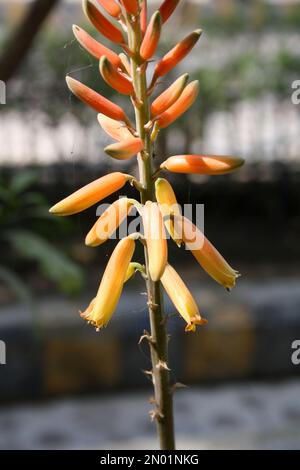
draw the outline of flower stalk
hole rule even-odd
[[[155,419],[161,450],[175,450],[175,442],[173,412],[173,400],[168,363],[168,344],[163,310],[161,289],[159,281],[153,281],[150,276],[148,251],[145,246],[146,281],[151,334],[149,340],[149,344],[151,352],[152,369],[151,373],[154,391],[155,408],[151,416]],[[136,95],[142,106],[135,106],[136,129],[139,136],[144,142],[144,149],[138,156],[140,182],[142,186],[141,197],[142,205],[148,201],[155,201],[155,190],[153,178],[153,145],[149,132],[145,131],[145,126],[150,119],[150,105],[147,90],[146,69],[141,67],[138,60],[140,47],[142,42],[142,32],[139,22],[132,23],[127,16],[127,25],[129,33],[129,47],[134,53],[131,59],[133,83]]]
[[[156,63],[152,79],[148,87],[146,74],[148,63],[156,52],[162,27],[175,9],[180,0],[164,0],[158,11],[154,13],[148,23],[147,0],[98,0],[99,5],[113,18],[107,19],[92,0],[82,0],[84,12],[89,20],[100,33],[124,50],[118,54],[103,45],[79,27],[73,26],[74,34],[79,43],[99,61],[99,71],[103,79],[115,90],[131,99],[135,116],[135,126],[122,108],[72,77],[66,77],[68,88],[78,99],[99,113],[98,121],[103,131],[115,141],[104,149],[108,157],[123,161],[137,157],[139,178],[119,172],[108,174],[86,185],[53,206],[49,211],[55,215],[64,216],[75,214],[89,208],[120,189],[128,182],[140,193],[140,200],[122,198],[114,202],[97,220],[85,238],[86,245],[95,247],[106,242],[118,228],[134,206],[142,217],[144,231],[129,234],[118,242],[108,262],[96,295],[81,316],[99,330],[107,325],[117,307],[124,285],[138,271],[146,283],[150,325],[150,333],[145,332],[139,341],[147,339],[150,347],[152,365],[151,374],[154,390],[153,409],[149,415],[156,423],[161,450],[174,450],[175,446],[172,387],[168,359],[168,338],[161,291],[162,285],[186,324],[185,331],[194,332],[197,326],[206,324],[190,291],[181,278],[168,262],[168,251],[165,227],[177,246],[184,244],[209,276],[228,290],[232,289],[240,273],[232,268],[198,228],[182,214],[172,187],[166,178],[157,178],[160,172],[186,173],[216,175],[232,172],[243,164],[243,159],[226,156],[206,155],[177,155],[169,157],[157,169],[153,161],[153,147],[160,129],[166,128],[182,115],[193,103],[197,96],[199,85],[197,81],[188,82],[188,74],[182,75],[154,100],[151,95],[155,90],[158,78],[164,76],[188,54],[200,37],[202,30],[196,30],[178,43]],[[142,264],[132,259],[137,242],[144,246],[144,258]]]

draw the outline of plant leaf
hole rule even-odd
[[[22,171],[14,175],[11,181],[10,188],[11,191],[16,194],[20,194],[33,184],[37,179],[37,172],[34,170],[29,170],[25,171]]]
[[[64,292],[71,294],[76,293],[81,289],[83,282],[83,277],[81,269],[63,253],[47,241],[37,235],[24,230],[9,231],[9,241],[23,258],[36,261],[44,275],[52,281],[57,283]]]
[[[10,290],[14,292],[19,299],[26,302],[32,302],[33,298],[32,299],[32,294],[30,290],[20,277],[11,270],[3,266],[0,266],[0,280],[5,283]]]

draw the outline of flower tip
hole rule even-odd
[[[73,91],[75,84],[76,86],[77,80],[68,75],[66,77],[66,82],[68,87],[70,91]]]
[[[203,31],[203,30],[199,28],[200,29],[195,30],[194,33],[196,35],[199,37],[202,35]]]
[[[85,241],[85,245],[90,247],[94,247],[98,245],[96,242],[95,237],[89,232],[86,236]]]
[[[60,212],[58,206],[58,204],[56,204],[49,209],[49,213],[56,215],[60,215],[59,212]]]
[[[208,323],[208,320],[199,316],[198,316],[194,318],[191,318],[191,322],[186,325],[185,330],[187,332],[196,332],[196,327],[199,326],[204,325]]]

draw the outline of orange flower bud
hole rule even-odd
[[[105,270],[96,296],[85,311],[81,313],[81,317],[89,322],[98,329],[107,325],[116,308],[122,292],[127,271],[135,249],[135,242],[131,237],[127,237],[119,241],[109,260]]]
[[[66,80],[67,84],[70,90],[76,97],[95,110],[113,119],[128,122],[128,118],[126,116],[124,112],[120,107],[93,90],[80,82],[68,76],[67,75]]]
[[[143,60],[149,60],[153,56],[156,50],[159,41],[161,30],[161,16],[158,10],[152,16],[148,26],[143,40],[140,49],[140,55]]]
[[[163,286],[174,305],[187,324],[185,331],[196,331],[196,325],[206,324],[207,320],[201,318],[197,305],[192,295],[185,284],[181,278],[175,270],[171,265],[167,263],[163,274],[161,280]]]
[[[116,43],[123,44],[124,40],[122,32],[113,24],[109,21],[107,19],[99,10],[90,0],[83,0],[83,10],[86,16],[89,20],[100,33],[108,39]]]
[[[124,186],[126,182],[130,179],[130,176],[119,172],[115,172],[104,176],[88,184],[67,197],[59,202],[50,209],[50,212],[56,215],[65,216],[75,214],[88,208],[97,203],[111,194],[117,191]]]
[[[154,100],[151,106],[151,113],[153,117],[157,116],[162,113],[175,103],[181,94],[185,87],[189,76],[187,73],[178,78],[178,79]]]
[[[98,114],[98,121],[103,130],[111,137],[117,141],[121,141],[129,138],[133,138],[133,136],[126,125],[122,122],[112,119],[103,114],[99,113],[101,114]]]
[[[96,58],[99,59],[103,56],[106,56],[113,65],[117,68],[121,66],[121,60],[119,56],[114,52],[97,41],[85,31],[77,25],[73,25],[73,32],[77,40],[83,48]]]
[[[171,185],[167,180],[162,178],[158,178],[155,183],[155,189],[156,199],[159,205],[160,212],[163,216],[165,225],[170,235],[179,247],[182,242],[181,235],[176,233],[174,227],[174,216],[181,216],[181,211],[179,206],[177,202],[175,194]]]
[[[176,230],[181,231],[183,239],[187,248],[191,251],[193,255],[205,271],[217,282],[222,285],[227,289],[230,289],[235,286],[236,279],[239,277],[239,272],[230,267],[230,266],[216,249],[203,234],[191,221],[184,217],[180,218],[176,217],[175,224]]]
[[[161,277],[164,271],[167,261],[167,243],[163,220],[161,213],[157,204],[148,200],[143,209],[143,217],[144,233],[147,247],[149,262],[149,272],[150,276],[153,281],[158,281]]]
[[[133,200],[125,197],[119,199],[109,206],[98,219],[87,235],[85,240],[85,244],[93,247],[98,246],[102,244],[110,238],[111,236],[117,229],[128,215],[133,205]]]
[[[160,168],[169,170],[169,171],[177,173],[185,173],[215,175],[225,174],[233,171],[243,165],[244,161],[242,158],[227,156],[194,155],[177,155],[169,157],[169,158],[161,164]]]
[[[159,116],[156,121],[158,128],[163,128],[167,127],[184,113],[194,102],[198,94],[199,90],[199,82],[196,80],[187,85],[180,96],[176,102]]]
[[[179,0],[164,0],[164,1],[160,7],[159,10],[161,14],[163,24],[164,23],[165,23],[172,14],[179,2]]]
[[[154,71],[154,75],[152,81],[152,86],[158,77],[161,77],[168,73],[172,69],[189,53],[200,37],[203,31],[199,29],[189,35],[180,42],[165,55],[156,65]]]
[[[119,17],[121,13],[121,9],[119,5],[117,4],[115,0],[98,0],[98,3],[104,8],[107,13],[116,18],[120,18]]]
[[[133,86],[132,82],[115,68],[104,55],[100,60],[99,69],[100,67],[100,72],[104,80],[113,88],[120,93],[127,95],[133,94]]]
[[[138,0],[121,0],[121,2],[127,12],[128,13],[136,16],[139,10]]]
[[[141,7],[140,16],[140,20],[141,30],[144,37],[147,27],[147,9],[148,11],[147,4],[147,0],[142,0]]]
[[[107,146],[104,150],[107,154],[113,158],[120,160],[126,160],[131,158],[138,153],[143,150],[144,146],[143,142],[140,138],[136,138],[132,136],[131,137],[116,143]]]

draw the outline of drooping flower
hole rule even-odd
[[[167,180],[162,178],[158,178],[155,183],[155,188],[156,198],[159,205],[159,209],[163,216],[165,225],[170,235],[179,247],[182,242],[181,234],[175,232],[174,218],[177,216],[181,217],[181,212],[180,207],[177,202],[175,194],[171,185]]]
[[[106,175],[90,183],[76,191],[53,206],[50,210],[51,213],[61,216],[65,216],[75,214],[84,210],[90,207],[115,192],[122,188],[131,177],[120,172],[115,172]]]
[[[204,235],[199,228],[194,225],[190,220],[183,216],[181,217],[175,217],[175,230],[182,234],[182,238],[188,250],[190,250],[193,255],[202,267],[213,279],[224,287],[229,290],[235,286],[236,279],[240,276],[239,273],[230,266],[223,257]]]
[[[107,325],[116,308],[123,289],[127,271],[135,249],[135,241],[129,236],[119,241],[109,260],[105,270],[96,296],[85,311],[81,313],[81,317],[88,321],[98,329]]]
[[[207,320],[203,319],[200,314],[198,307],[192,295],[185,284],[181,278],[175,270],[171,265],[167,263],[163,274],[161,280],[163,286],[174,305],[187,324],[185,331],[196,331],[196,325],[201,325],[207,323]]]
[[[108,207],[98,219],[89,232],[86,237],[85,242],[86,245],[94,247],[102,244],[109,239],[129,214],[132,207],[133,207],[134,201],[126,197],[120,198]]]
[[[166,233],[165,232],[162,216],[158,206],[156,202],[147,201],[143,208],[143,215],[144,235],[145,237],[148,255],[149,269],[150,276],[153,281],[158,281],[161,277],[164,271],[167,261],[168,252],[167,247]]]

